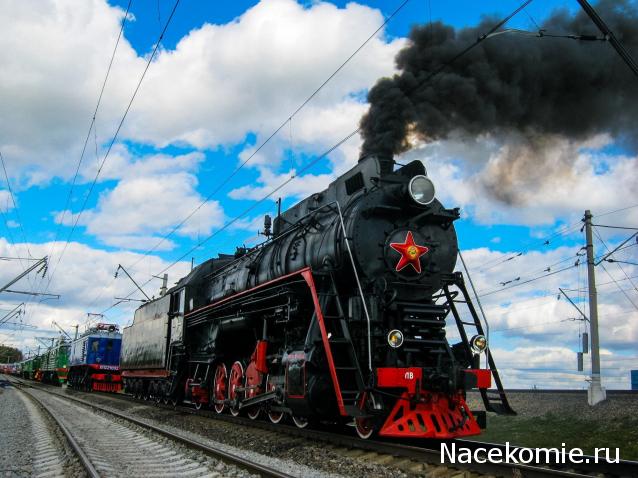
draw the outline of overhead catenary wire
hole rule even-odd
[[[623,212],[630,209],[637,208],[638,208],[638,204],[635,204],[628,206],[617,209],[610,211],[605,212],[600,214],[596,214],[594,217],[598,218],[613,214],[620,212]]]
[[[160,272],[153,275],[157,276],[161,275],[173,267],[199,247],[200,247],[213,237],[246,215],[255,208],[284,187],[301,174],[306,171],[352,137],[360,132],[361,127],[358,127],[337,143],[297,172],[296,174],[292,175],[269,193],[245,210],[238,216],[226,223],[219,229],[197,244]],[[489,34],[497,30],[533,1],[531,0],[526,0],[516,9],[502,20],[498,22],[485,34],[480,37],[474,42],[444,63],[421,82],[421,86],[429,81],[443,71],[450,65],[459,59],[477,46],[488,37]],[[380,30],[389,20],[394,15],[408,2],[406,0],[379,29]],[[271,137],[287,124],[288,120],[287,118],[278,129]],[[103,314],[113,308],[115,303],[103,311]],[[152,278],[142,284],[142,287],[151,282]],[[136,292],[134,290],[124,298],[127,298]]]
[[[176,0],[171,12],[147,61],[144,69],[140,77],[113,136],[106,151],[94,178],[85,197],[79,212],[76,216],[61,253],[57,258],[57,262],[49,277],[45,291],[47,290],[66,250],[73,234],[87,205],[88,200],[92,193],[107,160],[130,110],[144,79],[157,52],[165,34],[173,18],[177,8],[181,0]]]
[[[629,277],[629,276],[624,269],[620,264],[616,262],[616,264],[623,274],[635,289],[638,293],[638,288],[634,282]],[[611,251],[610,250],[606,243],[594,226],[593,230],[595,234],[601,243],[605,248],[607,251]]]
[[[165,235],[150,249],[144,253],[142,259],[155,250],[167,239],[171,236],[182,226],[213,197],[241,170],[290,122],[360,51],[390,22],[410,0],[404,0],[388,17],[356,50],[347,57],[343,63],[326,78],[287,118],[243,161],[192,211]],[[130,267],[134,267],[140,261],[138,261]]]
[[[9,261],[15,260],[22,261],[20,260],[31,261],[35,261],[39,260],[38,258],[28,257],[16,257],[0,256],[0,260]]]
[[[546,325],[550,325],[564,323],[579,323],[579,320],[574,321],[569,319],[560,319],[557,320],[541,322],[519,326],[512,327],[508,327],[493,329],[492,332],[502,332],[514,330],[520,330],[533,328],[539,326]],[[631,315],[635,314],[635,311],[621,311],[608,314],[604,314],[607,316],[622,317],[627,315]]]
[[[628,280],[634,279],[638,279],[638,276],[630,276],[632,277],[621,279],[615,279],[614,281],[610,281],[599,283],[597,283],[597,288],[601,287],[602,286],[609,285]],[[587,287],[582,287],[578,289],[575,289],[563,288],[564,290],[569,291],[578,292],[587,291]],[[631,290],[635,290],[635,288],[631,288],[633,289],[628,289]]]
[[[290,142],[292,148],[292,119],[311,102],[322,89],[390,22],[404,7],[411,0],[404,0],[399,5],[384,21],[381,25],[377,28],[343,61],[310,95],[291,113],[287,117],[260,145],[205,197],[187,216],[182,219],[165,234],[149,249],[144,252],[139,259],[126,267],[131,270],[175,233],[230,182],[288,123],[290,126]],[[103,289],[91,303],[95,304],[101,296]],[[292,150],[291,152],[291,166],[293,163]]]
[[[616,226],[608,225],[592,224],[592,226],[597,227],[608,228],[626,230],[631,230],[638,231],[638,227],[634,227]]]
[[[566,257],[550,264],[533,270],[529,274],[534,274],[543,272],[547,273],[551,272],[554,267],[569,261],[573,261],[576,256],[576,260],[573,266],[578,266],[581,262],[578,257],[582,255],[579,251],[583,249],[582,246],[574,255]],[[518,276],[511,279],[500,283],[502,287],[514,282],[520,282],[521,280],[525,281],[525,276]]]
[[[215,236],[229,227],[233,224],[247,215],[258,206],[264,202],[286,186],[296,178],[299,174],[291,174],[288,178],[273,189],[267,194],[247,208],[243,212],[239,214],[202,240],[174,261],[161,271],[156,274],[158,276],[162,275],[180,262],[198,248],[206,243]],[[303,173],[309,169],[359,132],[359,127],[326,151],[302,168],[298,173]],[[117,304],[114,304],[101,312],[103,314],[112,309]],[[151,278],[140,286],[143,287],[153,280]],[[127,299],[136,291],[133,291],[123,298]]]
[[[485,297],[494,294],[502,292],[510,289],[522,286],[553,275],[572,269],[577,265],[572,265],[567,267],[550,272],[546,274],[529,279],[528,280],[520,281],[515,284],[511,285],[501,288],[479,293],[479,297]]]
[[[616,280],[612,275],[606,268],[603,264],[599,264],[616,285],[619,291],[622,291],[623,294],[636,310],[638,311],[638,305],[634,302],[626,291],[618,284]]]
[[[634,242],[634,243],[629,244],[619,248],[613,253],[615,253],[634,247],[638,246],[638,242]],[[607,254],[601,254],[595,258],[595,259],[597,263],[599,259],[606,255]]]
[[[96,123],[97,114],[100,108],[103,96],[112,68],[114,61],[123,33],[133,0],[129,0],[126,10],[124,13],[116,40],[98,96],[84,141],[80,156],[77,162],[74,175],[63,207],[49,252],[48,257],[52,257],[60,234],[61,228],[64,223],[64,219],[67,213],[79,175],[92,130],[94,134],[96,160],[98,155]],[[55,269],[50,274],[44,291],[48,291]],[[71,232],[64,247],[62,254],[66,251],[72,232]],[[40,287],[44,280],[44,276],[39,284]]]
[[[478,265],[473,267],[482,271],[488,270],[492,268],[526,254],[531,249],[527,248],[520,251],[513,252],[504,258],[501,257],[490,259]],[[549,245],[554,238],[565,235],[570,232],[578,229],[582,226],[582,221],[578,221],[563,227],[554,233],[535,241],[529,241],[535,243],[539,243],[539,245]],[[596,215],[597,218],[606,216],[632,209],[638,207],[638,203],[632,205],[601,213]]]
[[[473,267],[482,272],[493,268],[503,263],[511,261],[528,253],[531,249],[529,247],[522,250],[511,253],[504,257],[493,258],[479,265]],[[546,246],[550,245],[552,240],[556,238],[567,234],[578,229],[581,225],[580,221],[565,226],[553,233],[538,240],[530,241],[531,242],[536,243],[542,246]]]
[[[10,197],[15,211],[16,217],[18,220],[18,225],[21,232],[22,237],[25,243],[26,249],[29,257],[33,257],[30,251],[28,242],[26,234],[24,229],[22,220],[17,203],[15,199],[15,195],[11,186],[5,163],[4,157],[0,151],[0,162],[2,165],[4,175]]]
[[[14,238],[9,224],[9,220],[2,207],[0,207],[0,214],[3,219],[7,233],[7,237],[9,241],[9,244],[13,250],[16,255],[19,256],[19,252],[16,247]],[[19,260],[22,268],[25,269],[24,264],[21,262],[26,258],[21,258],[17,260]]]
[[[7,186],[7,190],[11,199],[24,244],[29,258],[33,257],[30,249],[29,244],[23,225],[23,223],[13,189],[11,186],[10,180],[8,175],[4,158],[0,150],[0,162],[2,165],[4,176]],[[7,217],[3,211],[3,218],[9,237],[14,252],[19,253],[15,244],[15,240],[11,234],[10,227]],[[29,285],[29,291],[33,293],[36,289],[34,282],[29,275],[27,278]],[[21,268],[25,271],[28,268],[23,263],[22,259],[18,259]],[[30,303],[31,298],[26,302]]]
[[[112,67],[125,26],[129,13],[131,5],[133,0],[129,0],[124,16],[123,16],[119,32],[110,59],[105,76],[102,82],[98,97],[84,142],[80,157],[77,163],[73,179],[60,217],[54,238],[53,244],[55,245],[59,236],[59,233],[69,206],[78,177],[83,160],[92,131],[94,132],[95,148],[97,157],[97,143],[95,125],[97,114],[100,107],[104,91],[109,78]],[[51,257],[53,252],[53,246],[49,254]]]
[[[577,0],[581,7],[603,34],[621,58],[634,74],[636,76],[638,76],[638,65],[630,54],[616,37],[613,32],[599,15],[595,9],[591,6],[587,0]]]
[[[143,254],[143,258],[155,250],[165,240],[173,234],[220,190],[268,143],[276,136],[279,131],[301,111],[321,90],[330,81],[367,45],[392,19],[407,4],[409,0],[404,0],[372,34],[307,98],[264,141],[210,194],[185,218],[172,229],[167,235],[163,236],[157,244]],[[529,4],[533,0],[526,0],[522,5],[504,19],[492,27],[488,32],[473,43],[446,62],[428,76],[422,83],[426,83],[444,70],[450,65],[475,47],[481,42],[486,39],[488,35],[499,28]],[[355,134],[359,132],[358,128]],[[140,261],[137,261],[132,267]]]

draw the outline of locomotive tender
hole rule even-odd
[[[485,412],[472,413],[464,399],[466,390],[479,387],[487,410],[511,414],[478,317],[459,273],[453,273],[458,252],[454,221],[459,218],[458,209],[446,209],[435,197],[434,187],[419,160],[393,170],[393,160],[367,157],[321,192],[308,197],[264,225],[268,241],[252,249],[238,248],[234,255],[221,255],[196,267],[164,295],[137,308],[132,326],[123,330],[121,365],[125,391],[140,396],[211,406],[219,413],[229,410],[234,415],[244,411],[253,419],[264,413],[275,423],[288,414],[300,428],[312,421],[353,424],[363,439],[373,435],[421,438],[449,438],[479,434]],[[448,316],[458,328],[462,341],[452,345],[447,340],[445,327]],[[479,369],[481,353],[486,354],[490,369]],[[467,313],[462,317],[456,303],[467,303]],[[493,377],[498,393],[487,392]],[[466,326],[475,329],[473,336],[467,335]]]

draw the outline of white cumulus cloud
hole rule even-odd
[[[115,187],[102,193],[95,208],[86,210],[79,218],[79,225],[83,226],[87,233],[94,236],[107,245],[132,249],[144,249],[154,247],[162,236],[173,231],[180,236],[194,237],[210,234],[213,228],[221,225],[224,220],[223,209],[217,200],[206,201],[196,190],[198,182],[196,174],[203,155],[195,153],[173,157],[155,155],[138,159],[120,156],[108,174],[119,179]],[[78,221],[78,211],[56,213],[56,222],[69,226]],[[175,244],[169,240],[162,243],[157,249],[166,251]],[[180,226],[178,225],[195,210],[191,217]]]

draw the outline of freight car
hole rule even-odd
[[[70,343],[61,336],[55,344],[42,354],[41,359],[41,371],[40,380],[45,383],[60,385],[66,383],[68,371],[68,356],[70,347]]]
[[[314,194],[264,224],[265,243],[252,249],[238,248],[234,255],[223,255],[200,264],[162,296],[143,305],[135,313],[133,324],[124,329],[121,362],[125,391],[158,400],[185,401],[235,415],[244,412],[253,419],[265,412],[273,423],[289,415],[297,426],[304,427],[311,421],[354,424],[358,434],[365,439],[375,433],[384,436],[420,438],[450,438],[478,434],[483,416],[470,410],[465,400],[466,389],[479,388],[488,411],[513,414],[505,395],[480,322],[460,274],[454,271],[458,251],[454,223],[459,217],[459,209],[446,209],[435,197],[435,189],[421,162],[415,161],[393,171],[393,160],[367,157],[321,192]],[[457,327],[461,340],[453,345],[446,338],[446,325]],[[480,356],[485,356],[489,367],[480,369]],[[487,394],[493,378],[497,392]]]
[[[78,338],[72,341],[70,349],[68,380],[68,387],[86,391],[94,391],[117,392],[121,390],[121,380],[119,364],[121,347],[121,336],[116,325],[100,323],[88,330]]]

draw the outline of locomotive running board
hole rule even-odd
[[[469,342],[465,326],[470,325],[475,327],[478,334],[484,335],[484,330],[478,315],[465,285],[464,279],[461,272],[456,272],[450,277],[445,279],[443,287],[443,291],[447,300],[447,304],[454,317],[468,357],[472,357],[472,353]],[[516,415],[516,413],[511,407],[508,400],[492,355],[488,346],[485,352],[487,357],[488,365],[493,377],[496,387],[496,391],[491,392],[484,388],[479,388],[486,411],[492,412],[503,415]],[[463,321],[455,305],[456,302],[465,303],[467,306],[473,319],[473,323]],[[454,300],[458,294],[449,290],[450,285],[456,286],[461,293],[463,300]]]

